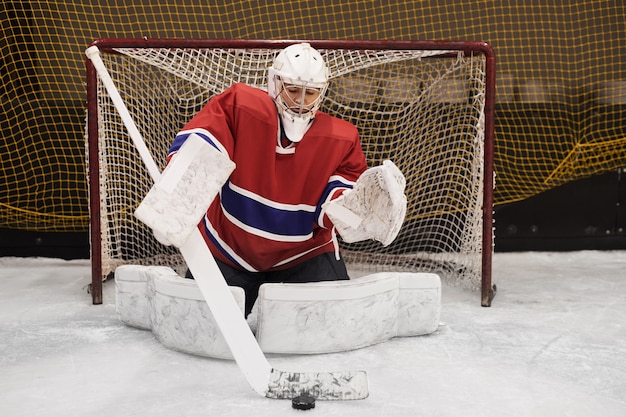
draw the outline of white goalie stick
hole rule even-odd
[[[195,228],[188,240],[179,247],[181,253],[193,275],[236,362],[254,391],[267,398],[280,399],[291,399],[304,394],[309,395],[319,400],[353,400],[364,399],[369,395],[367,374],[363,371],[307,372],[294,372],[275,370],[268,362],[236,302],[199,230]],[[93,64],[101,80],[127,129],[130,136],[153,180],[157,180],[161,174],[101,58],[97,46],[91,46],[86,50],[86,54]]]

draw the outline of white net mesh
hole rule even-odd
[[[392,160],[405,175],[408,204],[405,222],[396,240],[387,247],[373,241],[342,245],[343,254],[351,268],[368,271],[426,271],[439,273],[446,282],[473,288],[480,287],[483,250],[484,115],[486,74],[484,56],[456,51],[319,49],[329,65],[330,83],[327,98],[320,110],[352,122],[358,127],[369,167],[379,165],[386,159]],[[278,50],[260,49],[118,48],[115,53],[102,53],[103,60],[154,158],[163,167],[165,155],[176,133],[211,97],[238,81],[262,88],[266,85],[266,72]],[[185,268],[177,250],[159,245],[148,229],[134,218],[132,213],[153,184],[104,89],[98,85],[100,210],[102,274],[106,275],[124,263],[169,265],[179,270]]]

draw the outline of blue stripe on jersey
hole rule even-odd
[[[227,153],[220,142],[209,132],[204,129],[192,129],[179,132],[176,136],[168,152],[168,155],[177,152],[188,137],[194,134],[198,135],[218,150],[226,155]]]
[[[277,236],[284,236],[287,241],[289,237],[303,237],[311,235],[315,219],[313,208],[309,210],[302,206],[292,207],[276,203],[274,207],[262,201],[255,199],[253,195],[244,195],[232,189],[228,181],[221,191],[221,203],[224,211],[242,223],[254,229]]]
[[[314,214],[315,218],[318,218],[322,209],[322,205],[326,202],[330,194],[339,188],[353,189],[353,183],[343,181],[339,179],[335,179],[328,182],[323,192]]]

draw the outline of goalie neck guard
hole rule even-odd
[[[328,84],[328,70],[320,53],[307,43],[301,43],[288,46],[278,54],[268,72],[268,93],[275,103],[287,138],[293,142],[299,142],[309,128],[324,98]]]

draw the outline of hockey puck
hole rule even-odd
[[[292,408],[300,410],[307,410],[315,408],[315,398],[309,395],[301,395],[292,399]]]

